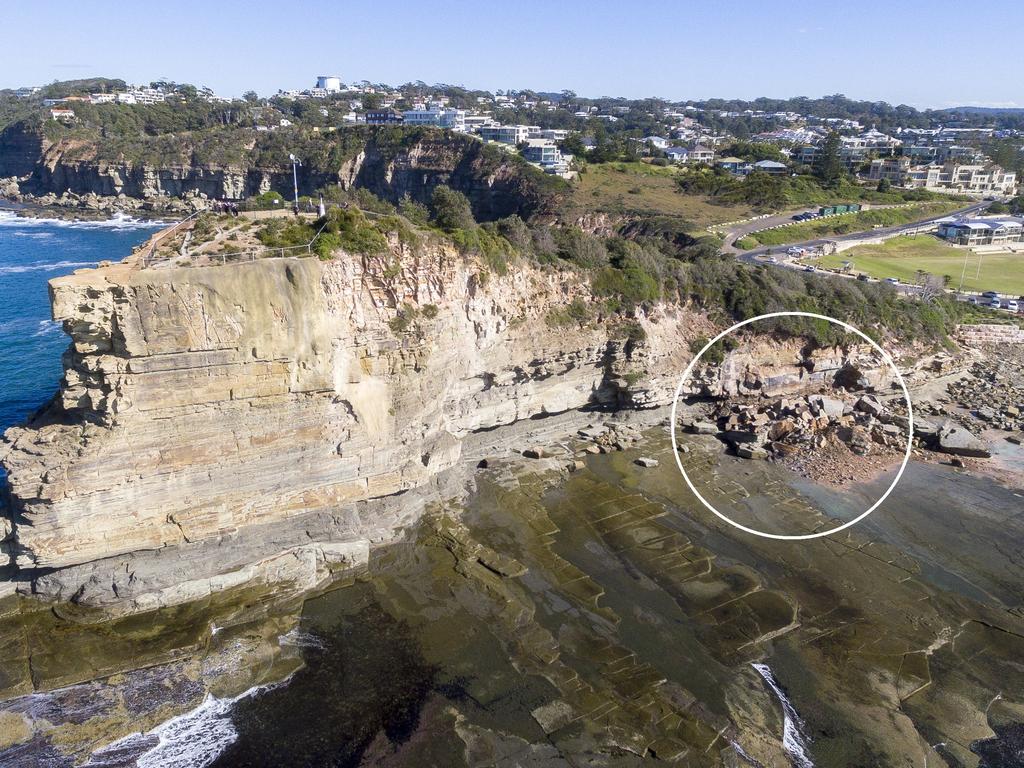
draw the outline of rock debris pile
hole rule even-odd
[[[741,458],[774,460],[811,479],[838,484],[861,478],[889,466],[906,448],[907,417],[894,412],[873,395],[863,394],[854,399],[841,400],[821,393],[806,396],[778,398],[769,403],[739,403],[723,404],[707,419],[690,421],[684,424],[686,431],[697,434],[714,434]]]

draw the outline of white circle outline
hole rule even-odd
[[[854,326],[826,315],[797,311],[781,311],[756,316],[735,324],[708,341],[687,366],[677,386],[671,410],[671,442],[676,463],[688,487],[705,507],[725,522],[743,531],[765,538],[790,541],[816,539],[836,533],[852,526],[869,515],[884,502],[897,485],[905,470],[912,452],[913,428],[913,415],[910,394],[903,378],[890,356],[873,340]],[[767,533],[738,523],[720,512],[703,497],[693,484],[682,465],[676,437],[677,421],[677,407],[684,384],[699,360],[713,345],[726,336],[751,323],[777,317],[805,317],[823,320],[838,325],[864,339],[878,352],[893,371],[902,390],[907,406],[908,430],[906,451],[898,472],[890,485],[877,501],[859,516],[841,525],[828,530],[809,534],[788,535]]]

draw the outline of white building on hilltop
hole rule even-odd
[[[324,76],[322,75],[317,77],[316,89],[321,89],[329,93],[337,93],[342,91],[342,82],[339,76]]]

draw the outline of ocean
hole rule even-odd
[[[47,281],[52,278],[94,265],[101,260],[117,260],[127,255],[133,247],[147,239],[156,228],[166,226],[164,222],[142,221],[122,214],[103,221],[72,222],[50,219],[21,218],[8,210],[0,210],[0,330],[3,342],[0,346],[0,432],[22,421],[57,391],[62,371],[61,356],[70,341],[59,325],[51,320]]]

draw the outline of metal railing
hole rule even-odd
[[[154,263],[157,249],[164,239],[171,237],[184,225],[194,221],[201,214],[208,210],[204,208],[197,210],[171,227],[155,235],[151,242],[150,246],[143,255],[142,260],[143,266],[147,267]]]
[[[320,227],[308,243],[292,246],[279,247],[265,246],[245,251],[209,253],[198,253],[190,255],[178,255],[191,260],[202,256],[220,264],[252,262],[265,258],[283,258],[300,254],[312,255],[314,246],[329,222],[325,221]],[[164,240],[174,235],[181,226],[195,221],[199,214],[206,212],[210,209],[202,209],[157,235],[151,245],[143,256],[142,263],[145,268],[164,261],[170,262],[177,258],[173,255],[157,258],[157,250]]]

